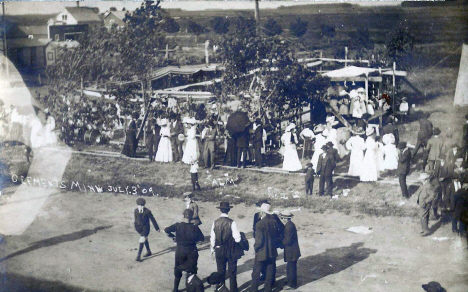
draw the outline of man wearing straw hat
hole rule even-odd
[[[280,213],[281,220],[282,219],[285,226],[284,237],[282,241],[284,248],[284,260],[287,264],[287,280],[286,285],[282,290],[293,290],[297,288],[297,261],[301,255],[298,240],[297,230],[295,224],[291,220],[293,216],[292,212],[288,210],[285,210]]]
[[[423,184],[422,185],[415,194],[418,197],[417,202],[420,207],[419,215],[420,217],[422,230],[421,231],[422,236],[426,236],[430,234],[430,231],[428,227],[429,217],[430,212],[433,201],[436,197],[436,191],[434,187],[430,181],[431,178],[429,174],[425,173],[421,173],[419,177]]]
[[[238,291],[237,282],[237,263],[238,257],[233,252],[235,248],[235,244],[241,241],[241,236],[239,231],[238,231],[236,222],[229,218],[228,214],[232,206],[230,206],[229,202],[220,202],[218,209],[220,209],[221,213],[220,217],[214,221],[211,230],[211,236],[210,240],[211,246],[211,252],[215,254],[217,267],[217,271],[224,276],[226,273],[226,264],[228,267],[228,272],[230,283],[230,291],[236,292]]]
[[[262,219],[256,224],[256,229],[254,249],[255,253],[255,259],[252,273],[251,292],[257,292],[260,284],[260,273],[263,268],[266,270],[266,275],[264,291],[267,292],[271,292],[275,281],[276,267],[277,249],[281,244],[281,236],[279,233],[278,223],[273,216],[273,212],[271,210],[271,205],[264,203],[259,209],[261,212]]]

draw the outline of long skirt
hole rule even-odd
[[[167,137],[161,137],[161,139],[159,143],[158,148],[155,159],[155,161],[162,162],[172,162],[173,159],[172,150],[170,139]]]

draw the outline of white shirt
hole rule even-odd
[[[408,112],[408,110],[409,106],[407,102],[402,102],[400,105],[399,110],[402,112]]]
[[[232,237],[234,238],[235,242],[240,242],[241,238],[240,232],[238,231],[237,226],[235,221],[232,221],[231,227]],[[212,252],[214,252],[215,243],[215,239],[214,224],[216,222],[213,222],[210,235],[211,249]],[[229,216],[227,214],[223,213],[219,216],[222,217],[224,217],[229,218]]]
[[[315,136],[314,132],[310,129],[309,128],[305,128],[301,131],[300,136],[304,137],[311,138],[311,139],[315,137]]]
[[[198,163],[195,163],[191,165],[190,169],[190,173],[197,173],[198,171],[198,167],[199,169]]]
[[[187,282],[190,283],[193,278],[195,275],[196,274],[193,274],[187,278]]]

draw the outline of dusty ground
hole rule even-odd
[[[135,197],[120,195],[65,192],[57,192],[48,199],[36,221],[21,236],[8,236],[3,239],[0,256],[5,257],[0,263],[1,270],[7,273],[1,280],[0,291],[81,291],[170,291],[173,279],[174,243],[162,233],[152,231],[149,238],[154,256],[141,263],[134,262],[139,237],[133,229],[133,213]],[[299,291],[423,291],[420,286],[430,281],[438,281],[449,291],[468,291],[467,253],[461,249],[467,245],[451,233],[450,226],[431,221],[435,233],[429,237],[423,238],[419,236],[419,226],[416,219],[405,217],[375,217],[352,213],[348,215],[332,211],[321,214],[304,210],[296,213],[294,220],[298,228],[300,244],[303,256],[299,262]],[[160,226],[164,228],[180,219],[184,204],[180,199],[147,198],[147,207],[152,210]],[[239,204],[234,207],[230,214],[238,223],[240,229],[248,234],[252,246],[251,227],[255,207]],[[206,242],[200,245],[199,276],[204,279],[217,267],[210,257],[207,235]],[[200,202],[203,234],[208,235],[211,224],[218,214],[215,204]],[[253,252],[249,251],[240,261],[238,281],[243,288],[248,287],[253,260]],[[374,233],[367,235],[349,233],[346,228],[360,225],[371,227]],[[285,265],[280,255],[277,262],[277,280],[280,285],[285,274]],[[443,237],[449,237],[442,242],[435,239]]]

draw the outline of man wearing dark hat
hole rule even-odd
[[[392,116],[388,117],[388,118],[386,122],[388,123],[383,127],[382,134],[382,136],[386,134],[393,134],[395,139],[395,144],[398,145],[399,141],[399,132],[398,128],[394,123],[394,118],[395,117]]]
[[[332,190],[333,184],[332,177],[333,171],[336,165],[336,163],[334,159],[331,151],[328,151],[329,146],[323,144],[322,149],[324,153],[320,154],[317,166],[317,173],[320,177],[319,184],[319,196],[323,196],[325,193],[325,184],[326,186],[326,194],[332,197]]]
[[[204,241],[204,236],[198,226],[191,223],[193,216],[193,211],[189,209],[183,210],[183,221],[174,224],[168,227],[164,230],[168,236],[174,239],[177,244],[175,255],[175,260],[174,275],[175,275],[173,292],[179,292],[178,288],[182,275],[182,271],[189,269],[196,273],[197,269],[198,253],[196,243]]]
[[[428,114],[424,113],[424,115],[419,121],[419,130],[417,136],[417,143],[413,152],[412,156],[415,157],[419,149],[423,144],[427,144],[428,141],[431,137],[433,133],[433,127],[432,123],[428,120]]]
[[[263,156],[261,150],[263,147],[263,127],[260,119],[256,119],[254,126],[255,132],[254,130],[253,145],[255,153],[255,164],[258,168],[263,166]]]
[[[432,281],[427,284],[422,285],[422,288],[427,292],[447,292],[446,289],[443,288],[440,283]]]
[[[214,292],[229,292],[229,291],[226,287],[224,281],[224,275],[220,274],[222,273],[214,272],[207,278],[207,283],[211,285],[216,285]]]
[[[262,269],[266,269],[266,275],[264,291],[267,292],[271,292],[275,281],[276,268],[277,248],[282,245],[281,240],[282,236],[279,233],[279,229],[277,221],[273,216],[273,212],[271,212],[271,205],[263,203],[260,208],[262,218],[256,225],[255,242],[254,247],[255,255],[255,259],[252,273],[251,292],[257,292],[260,284],[260,274]]]
[[[197,226],[201,225],[202,223],[199,217],[199,209],[198,204],[194,201],[192,192],[187,192],[183,193],[183,199],[186,203],[186,209],[188,209],[192,210],[193,214],[191,222],[192,223]]]
[[[397,173],[399,177],[399,182],[403,197],[405,198],[409,198],[409,195],[407,186],[406,182],[406,178],[410,171],[410,165],[412,156],[411,152],[407,146],[406,142],[400,142],[397,147],[398,147],[399,151],[398,162]]]
[[[135,209],[134,213],[135,221],[134,223],[135,229],[140,235],[138,254],[136,260],[137,261],[141,261],[141,253],[143,249],[143,245],[145,245],[147,252],[144,256],[145,257],[151,256],[152,254],[150,249],[148,240],[148,236],[150,232],[150,221],[151,221],[156,231],[160,233],[160,229],[155,219],[150,210],[144,207],[146,203],[145,199],[139,197],[136,201],[138,208]]]
[[[178,139],[179,134],[184,134],[184,128],[182,123],[180,120],[180,115],[178,114],[172,113],[171,116],[169,126],[170,128],[171,138],[170,138],[172,146],[173,154],[173,158],[175,162],[179,161],[182,159],[183,155],[183,142]]]
[[[305,185],[306,195],[312,195],[313,193],[313,188],[314,178],[315,172],[313,166],[311,162],[310,162],[306,164],[306,167],[304,171],[305,173]]]
[[[238,231],[236,222],[229,218],[228,214],[231,208],[229,202],[221,202],[219,207],[217,207],[221,212],[220,217],[213,222],[210,241],[211,241],[211,252],[215,255],[217,267],[217,271],[222,275],[226,275],[226,264],[228,267],[228,272],[230,283],[230,291],[236,292],[238,291],[237,282],[237,261],[239,258],[233,252],[235,249],[235,244],[241,241],[241,236],[239,231]]]
[[[183,270],[187,272],[186,285],[186,291],[189,292],[202,292],[206,291],[204,289],[203,281],[197,276],[197,272],[189,269],[185,270]]]
[[[205,168],[211,167],[209,168],[214,169],[215,164],[216,150],[216,140],[218,133],[212,120],[208,124],[205,134],[204,153],[203,155]]]
[[[295,224],[291,220],[294,215],[289,210],[285,210],[279,214],[284,223],[285,222],[284,238],[282,241],[284,248],[284,260],[287,264],[287,270],[286,285],[282,290],[292,290],[297,288],[297,261],[301,255],[298,240],[297,230]]]

